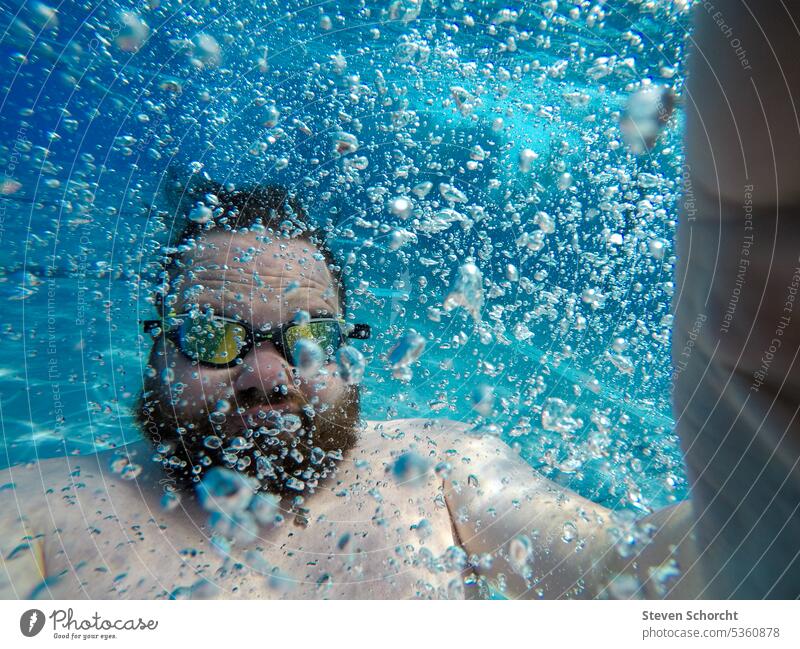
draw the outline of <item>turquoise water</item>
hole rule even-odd
[[[168,167],[201,170],[222,183],[279,182],[300,194],[346,269],[353,320],[371,323],[377,335],[361,347],[369,361],[363,395],[364,415],[372,419],[431,416],[459,419],[503,435],[540,472],[606,505],[643,511],[686,497],[686,483],[670,410],[670,310],[674,221],[677,217],[682,163],[680,103],[649,152],[636,152],[619,128],[630,97],[648,86],[666,87],[681,97],[689,2],[584,2],[192,2],[62,2],[55,13],[42,3],[4,4],[0,20],[4,69],[0,108],[2,205],[0,288],[4,301],[0,347],[0,397],[3,443],[0,467],[65,453],[88,453],[139,438],[129,411],[139,390],[150,343],[137,324],[154,313],[151,301],[158,251],[181,221],[170,210],[162,191]],[[475,317],[465,308],[444,309],[459,269],[471,259],[482,273],[483,302]],[[394,377],[386,357],[399,338],[413,329],[427,341],[407,380]],[[475,389],[482,390],[484,409],[475,410]],[[406,215],[397,198],[409,198],[412,210]]]

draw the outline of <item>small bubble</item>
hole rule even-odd
[[[474,263],[469,262],[459,267],[452,285],[444,303],[445,310],[450,311],[458,307],[462,307],[466,309],[477,323],[481,320],[484,297],[481,272]]]
[[[418,523],[411,525],[411,529],[414,530],[421,541],[424,541],[430,538],[433,534],[433,527],[428,519],[421,519]]]
[[[274,524],[276,515],[278,514],[280,498],[273,494],[259,493],[254,496],[249,505],[248,508],[260,525],[269,526]]]
[[[334,143],[334,151],[340,155],[345,155],[356,152],[359,147],[359,142],[355,135],[345,132],[340,132],[335,136]]]
[[[472,407],[480,414],[484,416],[489,416],[494,408],[494,391],[491,386],[484,384],[478,384],[473,390],[471,398],[472,400]]]
[[[316,377],[325,363],[325,355],[318,343],[310,339],[300,339],[295,345],[293,356],[293,363],[302,377],[308,379]]]
[[[222,445],[222,439],[215,435],[211,435],[204,438],[204,446],[209,449],[219,449]]]
[[[132,12],[124,12],[120,14],[119,20],[122,26],[115,41],[118,47],[125,52],[135,52],[139,50],[146,40],[149,34],[149,27],[138,15]]]
[[[429,181],[425,181],[418,184],[413,188],[412,192],[418,197],[422,199],[426,197],[433,187],[433,183]]]
[[[466,203],[468,199],[466,195],[460,190],[454,186],[446,183],[441,183],[439,186],[439,190],[442,197],[449,202],[460,203]]]
[[[134,480],[142,473],[143,467],[140,465],[133,463],[131,463],[126,466],[123,469],[119,474],[122,479],[127,480]]]
[[[577,527],[574,522],[568,521],[563,524],[562,530],[562,534],[561,538],[564,543],[570,543],[574,541],[578,536],[578,531]]]
[[[214,411],[209,415],[209,419],[213,424],[220,425],[225,423],[227,419],[225,412],[218,411]]]
[[[413,203],[407,198],[402,196],[393,199],[390,204],[390,210],[392,214],[402,219],[407,219],[411,214],[413,207]]]
[[[394,462],[392,466],[392,473],[394,477],[399,483],[406,484],[417,484],[423,481],[429,469],[429,461],[414,451],[407,451],[399,456]]]
[[[214,467],[207,472],[204,478],[197,487],[198,497],[202,507],[208,512],[232,513],[244,511],[252,500],[255,490],[253,481],[234,471],[220,467]]]
[[[175,509],[180,505],[181,501],[181,494],[173,491],[168,491],[163,494],[160,503],[161,508],[165,511],[171,511]]]
[[[309,312],[304,310],[298,310],[295,314],[293,320],[293,324],[298,325],[304,325],[310,322],[311,318]]]
[[[417,360],[424,350],[426,345],[426,340],[419,334],[412,330],[400,339],[389,352],[388,359],[393,370],[401,372],[404,377],[407,373],[402,370],[410,370],[409,366]]]
[[[347,384],[354,385],[360,384],[364,377],[366,366],[366,360],[361,352],[354,347],[347,345],[341,347],[337,355],[337,359],[340,375]]]
[[[533,162],[540,156],[531,149],[525,148],[519,152],[519,169],[524,173],[530,172]]]
[[[293,433],[300,429],[302,422],[299,416],[289,413],[282,417],[281,428],[284,432]]]
[[[577,406],[571,405],[560,399],[556,398],[548,398],[545,403],[542,409],[542,427],[546,430],[557,432],[563,435],[571,434],[583,425],[583,421],[573,416]]]
[[[525,535],[518,535],[509,542],[508,551],[509,563],[513,571],[525,578],[529,578],[532,572],[530,564],[533,558],[533,546],[529,538]]]

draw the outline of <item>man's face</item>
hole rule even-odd
[[[320,460],[321,453],[344,451],[353,446],[359,411],[357,389],[340,379],[335,362],[327,363],[317,376],[302,377],[270,341],[254,346],[239,363],[226,369],[200,365],[183,354],[173,343],[160,338],[154,345],[150,356],[151,374],[144,386],[151,413],[139,416],[150,439],[157,442],[148,421],[158,424],[161,438],[170,448],[164,455],[186,462],[187,466],[228,466],[258,477],[272,490],[282,491],[290,479],[296,490],[299,479],[310,489],[332,464],[330,457]],[[275,327],[292,321],[300,310],[313,317],[342,317],[334,281],[319,250],[309,242],[296,239],[280,239],[267,234],[213,232],[203,236],[195,249],[182,255],[183,267],[172,280],[172,294],[178,300],[169,307],[175,314],[212,309],[214,315],[245,320],[255,331],[270,322]]]

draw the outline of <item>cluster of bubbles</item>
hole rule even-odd
[[[185,217],[205,225],[217,208],[211,195],[177,215],[163,197],[168,172],[178,161],[189,176],[206,175],[232,187],[279,181],[302,198],[339,257],[348,288],[349,322],[370,322],[374,338],[338,349],[336,370],[348,384],[361,386],[364,414],[373,419],[436,414],[465,420],[480,431],[504,436],[537,469],[604,503],[643,509],[681,497],[684,481],[669,412],[669,332],[674,260],[671,241],[681,191],[680,108],[689,3],[676,0],[623,2],[557,1],[518,3],[409,0],[323,4],[236,1],[229,11],[211,0],[172,11],[170,2],[106,3],[86,22],[41,2],[29,3],[9,24],[2,51],[16,75],[3,108],[0,195],[4,208],[2,289],[13,301],[45,308],[47,279],[59,276],[58,298],[82,308],[58,333],[60,348],[81,357],[86,371],[60,376],[60,381],[88,386],[89,412],[99,420],[89,443],[114,443],[123,414],[137,393],[150,342],[138,330],[138,318],[150,316],[165,248]],[[311,340],[295,348],[294,364],[308,380],[320,375],[327,353]],[[30,339],[29,354],[47,355],[46,317],[26,333],[16,319],[5,325],[8,340]],[[79,415],[66,437],[85,438]],[[208,448],[234,442],[212,435]],[[77,326],[85,343],[75,348]],[[522,540],[513,556],[526,555]]]
[[[259,525],[264,530],[283,523],[283,517],[279,508],[279,499],[275,495],[258,491],[259,486],[257,480],[245,476],[239,472],[220,467],[213,467],[206,472],[197,489],[198,500],[203,509],[209,513],[208,524],[214,535],[218,537],[218,544],[222,545],[231,541],[247,544],[255,539],[259,531]]]

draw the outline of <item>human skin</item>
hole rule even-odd
[[[798,289],[798,208],[800,196],[796,154],[800,148],[800,70],[797,49],[800,8],[797,3],[718,1],[697,4],[688,82],[685,92],[686,140],[683,211],[678,227],[673,358],[678,371],[673,392],[675,420],[685,457],[695,513],[693,523],[703,574],[697,596],[710,598],[797,598],[800,593],[800,436],[797,405],[800,400],[800,320],[795,296]]]
[[[325,263],[312,257],[320,252],[306,240],[290,239],[266,243],[258,240],[265,235],[250,233],[211,233],[201,238],[198,247],[182,259],[189,269],[183,275],[177,301],[172,307],[176,313],[183,313],[194,307],[213,308],[215,313],[227,317],[239,317],[248,322],[282,324],[291,320],[298,311],[306,311],[313,317],[342,317],[331,274]],[[184,355],[171,342],[163,341],[152,348],[149,363],[159,377],[170,367],[175,381],[159,381],[159,394],[163,403],[170,403],[176,382],[183,385],[174,414],[195,418],[198,412],[212,412],[220,399],[229,400],[235,410],[237,395],[249,389],[260,391],[267,400],[283,387],[288,393],[288,403],[272,407],[297,414],[303,405],[332,404],[344,397],[347,386],[336,371],[336,364],[332,362],[325,367],[325,373],[310,380],[295,376],[290,365],[272,344],[262,344],[251,350],[242,364],[229,368],[216,368],[198,365]],[[239,414],[241,427],[247,427],[244,418]],[[286,291],[295,282],[297,289]],[[192,287],[204,287],[198,292]]]
[[[539,476],[496,436],[472,436],[464,424],[442,420],[401,420],[390,422],[367,422],[359,429],[357,444],[347,451],[335,475],[322,481],[314,493],[304,493],[303,516],[298,518],[289,496],[280,501],[285,523],[258,531],[257,539],[221,549],[213,543],[206,513],[191,494],[185,494],[178,508],[166,511],[158,505],[168,478],[159,463],[151,462],[148,442],[136,442],[115,453],[50,460],[30,467],[14,467],[0,474],[0,484],[15,483],[2,492],[4,574],[0,572],[0,592],[6,597],[239,597],[348,598],[475,597],[488,592],[475,584],[480,580],[507,597],[566,597],[570,598],[661,595],[648,580],[647,566],[662,564],[678,552],[658,535],[647,545],[648,564],[621,558],[616,550],[618,524],[609,510]],[[229,317],[237,314],[252,323],[286,322],[300,309],[315,315],[342,315],[327,267],[313,256],[319,251],[306,241],[263,241],[251,233],[210,233],[184,259],[187,268],[174,310],[209,304]],[[252,349],[241,364],[228,369],[198,367],[163,338],[154,342],[149,361],[160,381],[155,395],[180,419],[212,411],[218,399],[228,399],[236,409],[237,395],[248,389],[259,389],[266,397],[286,386],[292,399],[278,408],[294,410],[311,401],[322,417],[326,406],[340,399],[347,387],[331,362],[322,377],[295,380],[291,366],[270,344]],[[120,456],[144,468],[135,481],[108,470],[109,462]],[[395,475],[395,461],[404,453],[411,453],[424,466],[419,475]],[[640,581],[641,588],[615,588],[611,581],[621,573]],[[246,425],[236,413],[228,419],[232,430]],[[530,554],[520,566],[518,549],[530,546]]]
[[[731,597],[796,596],[797,570],[798,435],[796,421],[798,318],[782,329],[781,350],[757,392],[752,380],[776,330],[797,263],[794,210],[800,185],[793,170],[799,134],[795,112],[798,66],[793,64],[794,24],[769,3],[747,6],[735,0],[718,0],[714,4],[748,52],[748,70],[714,19],[698,4],[697,50],[687,93],[687,166],[698,214],[680,222],[678,237],[678,285],[673,350],[679,362],[691,333],[693,353],[676,379],[676,423],[686,453],[694,500],[646,516],[637,526],[652,538],[628,558],[620,555],[613,531],[618,525],[610,511],[540,477],[496,437],[472,437],[462,424],[428,420],[367,423],[333,479],[305,501],[313,519],[306,528],[292,526],[260,531],[259,555],[288,577],[276,586],[239,546],[232,552],[245,566],[240,573],[220,572],[227,559],[211,549],[204,513],[190,497],[169,513],[159,509],[161,468],[145,461],[149,449],[142,443],[123,449],[146,467],[137,481],[125,481],[107,469],[109,456],[57,459],[0,473],[0,592],[1,596],[106,597],[162,597],[205,578],[217,586],[196,589],[196,596],[293,597],[369,597],[460,596],[454,577],[486,578],[510,597],[597,597],[610,596]],[[255,353],[250,376],[192,370],[168,348],[165,356],[151,359],[155,367],[175,361],[174,372],[188,385],[175,406],[207,408],[217,396],[235,392],[235,380],[268,387],[282,383],[286,370],[268,349]],[[747,282],[728,333],[715,337],[735,285],[744,234],[743,203],[747,186],[756,213]],[[435,464],[445,460],[453,467],[447,476],[429,472],[417,486],[399,483],[386,474],[397,454],[413,449]],[[532,541],[531,579],[522,578],[507,561],[510,542],[522,534]],[[430,570],[430,556],[443,556],[453,546],[478,559],[463,570]],[[327,403],[342,391],[336,375],[330,374],[320,389],[300,383],[301,395]],[[320,297],[311,286],[298,296],[303,308]],[[575,525],[573,541],[563,541],[565,522]],[[422,518],[431,525],[424,542],[419,532]],[[272,281],[287,279],[289,269],[281,268]],[[307,552],[325,560],[311,567]],[[412,548],[397,560],[394,547]],[[698,314],[707,322],[697,337]],[[345,533],[352,533],[343,550],[338,546]],[[320,269],[318,289],[328,281]],[[281,319],[297,304],[286,304]]]

